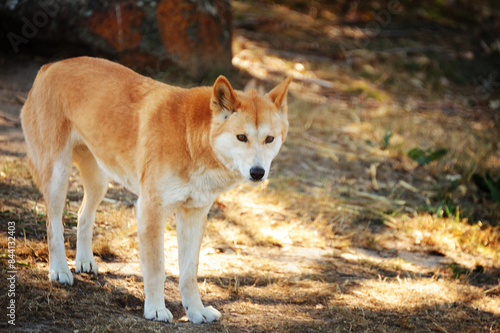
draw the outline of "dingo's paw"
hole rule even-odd
[[[169,310],[164,307],[159,309],[153,310],[145,310],[144,315],[146,319],[155,320],[155,321],[172,322],[173,318],[173,316]]]
[[[92,273],[96,275],[98,274],[98,267],[93,257],[89,260],[76,260],[76,264],[75,271],[77,273]]]
[[[58,282],[62,284],[74,285],[73,284],[73,276],[69,268],[65,268],[63,269],[50,269],[49,272],[49,279],[54,282]]]
[[[186,311],[188,317],[191,322],[196,324],[213,322],[217,320],[222,316],[220,312],[211,306],[210,306],[199,309],[197,308],[187,308]]]

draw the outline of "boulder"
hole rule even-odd
[[[136,69],[161,70],[172,64],[177,65],[193,77],[202,77],[210,72],[226,71],[231,65],[231,8],[228,0],[174,0],[142,1],[122,0],[108,1],[86,0],[7,0],[0,2],[0,51],[11,54],[34,53],[56,58],[62,52],[71,56],[83,54],[103,56],[117,60]]]

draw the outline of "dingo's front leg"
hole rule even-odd
[[[204,307],[200,298],[197,280],[197,274],[200,248],[206,224],[206,218],[210,206],[201,208],[179,208],[176,213],[177,223],[178,252],[179,258],[180,279],[179,286],[182,298],[182,302],[189,320],[194,323],[212,322],[217,320],[221,317],[221,313],[213,307]]]
[[[137,201],[138,229],[141,266],[144,282],[145,301],[144,310],[144,314],[145,318],[160,321],[172,321],[173,317],[170,311],[165,307],[164,292],[165,271],[164,264],[164,239],[165,211],[157,201],[142,197]]]

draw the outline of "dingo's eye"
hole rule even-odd
[[[242,134],[240,134],[236,136],[238,140],[242,142],[246,142],[248,141],[246,135]]]
[[[265,143],[268,144],[273,142],[274,141],[274,137],[272,136],[267,136],[265,140]]]

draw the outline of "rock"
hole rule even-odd
[[[174,64],[185,70],[193,77],[201,77],[210,72],[226,71],[231,65],[231,8],[228,0],[181,0],[137,1],[127,0],[105,1],[83,0],[8,0],[0,3],[0,52],[14,54],[33,53],[51,57],[64,53],[69,56],[85,54],[103,56],[117,60],[136,69],[146,69],[150,72],[163,69],[169,65]]]
[[[229,3],[224,1],[198,1],[198,5],[192,1],[163,0],[158,4],[157,15],[158,28],[164,47],[173,58],[175,62],[186,68],[191,68],[191,71],[195,72],[208,66],[222,67],[231,63],[231,9]]]

